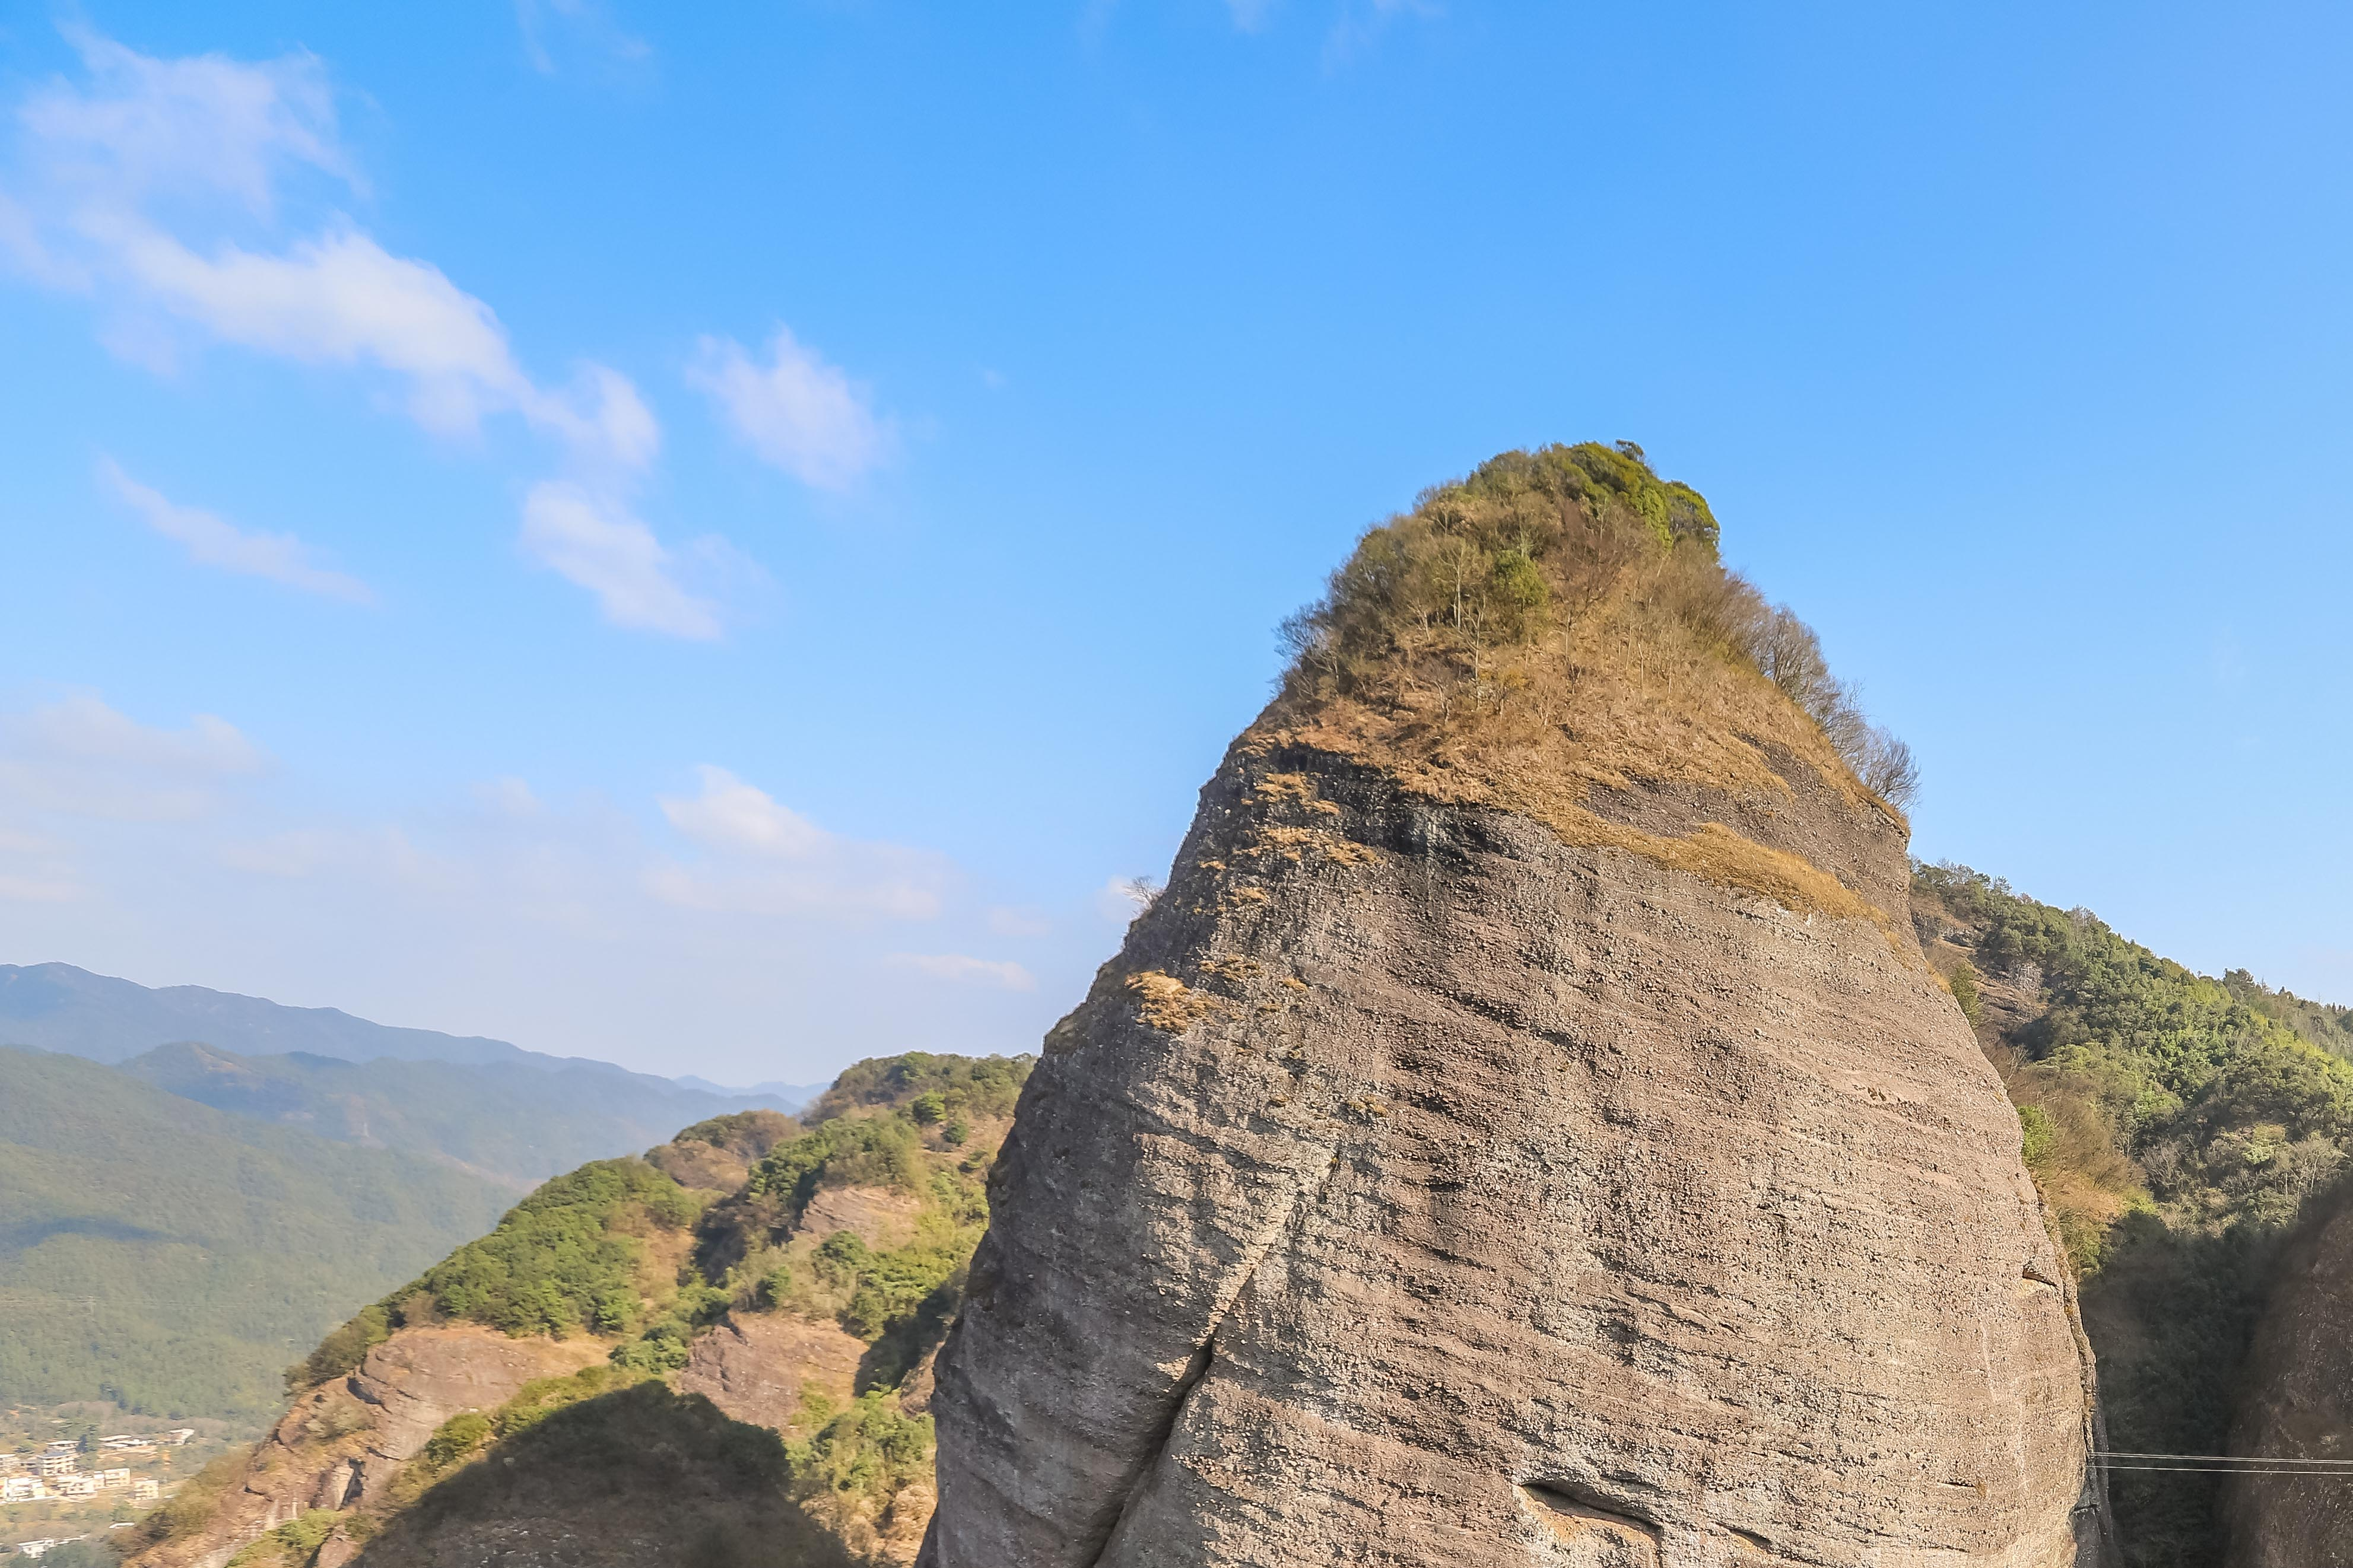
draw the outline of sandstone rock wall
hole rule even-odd
[[[1345,759],[1259,733],[1240,742],[1207,791],[1168,888],[1080,1007],[1050,1034],[992,1184],[993,1222],[937,1378],[940,1502],[923,1559],[936,1568],[1134,1568],[1204,1564],[1958,1565],[2038,1568],[2103,1562],[2105,1517],[2087,1473],[2093,1380],[2065,1271],[2021,1162],[2015,1114],[1907,929],[1901,828],[1784,759],[1785,797],[1734,801],[1703,790],[1592,792],[1585,808],[1650,835],[1697,835],[1713,822],[1835,873],[1887,918],[1810,916],[1492,806],[1440,804]]]
[[[2231,1448],[2235,1454],[2289,1459],[2353,1460],[2353,1197],[2341,1199],[2284,1253],[2247,1363],[2245,1393]],[[2227,1481],[2224,1504],[2230,1535],[2232,1568],[2336,1568],[2353,1560],[2353,1476],[2249,1475]]]
[[[359,1370],[306,1393],[254,1450],[239,1484],[223,1496],[202,1533],[149,1551],[134,1560],[134,1568],[220,1568],[246,1544],[312,1509],[345,1509],[379,1495],[443,1423],[465,1410],[493,1410],[534,1378],[570,1373],[602,1358],[604,1346],[594,1341],[514,1340],[479,1325],[460,1323],[401,1331],[370,1351]]]

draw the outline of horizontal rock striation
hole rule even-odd
[[[1904,829],[1890,814],[1788,754],[1767,752],[1785,789],[1734,795],[1689,784],[1588,789],[1568,832],[1527,814],[1403,787],[1393,773],[1263,726],[1239,741],[1208,786],[1168,885],[1079,1007],[1050,1034],[992,1183],[993,1219],[937,1378],[939,1506],[923,1561],[935,1568],[1174,1568],[1201,1564],[1957,1565],[2038,1568],[2105,1562],[2105,1516],[2086,1466],[2094,1414],[2090,1361],[2001,1088],[1904,922]],[[1804,912],[1639,850],[1642,844],[1697,845],[1712,834],[1834,874],[1854,903]]]

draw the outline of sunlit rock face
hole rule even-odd
[[[1903,921],[1906,865],[1901,823],[1785,755],[1772,799],[1687,786],[1592,791],[1583,808],[1641,834],[1577,836],[1516,812],[1407,789],[1388,772],[1278,733],[1252,731],[1210,782],[1168,888],[1046,1047],[993,1182],[993,1220],[937,1379],[939,1505],[923,1561],[938,1568],[1345,1563],[1694,1568],[1767,1563],[2035,1568],[2105,1563],[2105,1515],[2088,1475],[2094,1380],[2065,1270],[2020,1157],[2016,1115]],[[1833,876],[1869,912],[1807,912],[1622,846],[1722,826]]]

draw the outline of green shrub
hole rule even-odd
[[[860,1109],[895,1109],[936,1092],[944,1110],[993,1118],[1008,1117],[1036,1059],[1030,1056],[972,1058],[909,1051],[895,1057],[863,1059],[849,1068],[803,1116],[808,1125],[826,1122]]]
[[[384,1305],[370,1305],[326,1336],[304,1361],[286,1370],[285,1378],[289,1394],[301,1392],[357,1370],[369,1351],[390,1336],[389,1316]]]
[[[845,1117],[830,1121],[775,1149],[754,1167],[744,1192],[754,1199],[772,1194],[785,1202],[786,1223],[796,1223],[820,1186],[856,1185],[885,1186],[921,1196],[929,1184],[921,1139],[911,1117],[892,1113],[875,1116]]]
[[[691,1225],[700,1211],[696,1200],[670,1178],[638,1159],[596,1162],[544,1184],[505,1216],[492,1234],[459,1249],[410,1288],[427,1296],[442,1312],[487,1323],[516,1336],[536,1333],[562,1335],[585,1328],[622,1332],[636,1317],[642,1243],[628,1231],[641,1226],[677,1230]]]
[[[826,1417],[808,1439],[786,1445],[786,1459],[795,1493],[806,1500],[827,1493],[852,1495],[884,1503],[910,1482],[929,1474],[934,1442],[932,1418],[904,1415],[890,1394],[876,1389],[860,1396],[848,1406]]]
[[[2056,1136],[2056,1128],[2050,1114],[2040,1106],[2020,1106],[2017,1110],[2022,1135],[2021,1152],[2023,1163],[2031,1170],[2038,1170],[2045,1164]]]

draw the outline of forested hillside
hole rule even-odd
[[[681,1124],[764,1104],[763,1099],[699,1090],[598,1063],[451,1062],[380,1058],[358,1063],[303,1053],[248,1058],[209,1046],[177,1044],[156,1047],[121,1064],[120,1070],[168,1091],[239,1115],[292,1125],[329,1139],[427,1155],[507,1183],[519,1191],[584,1163],[642,1150],[665,1141]]]
[[[328,1327],[493,1221],[512,1194],[492,1183],[413,1155],[352,1146],[215,1110],[71,1057],[0,1047],[0,1403],[35,1405],[111,1398],[132,1411],[258,1420],[281,1400],[281,1370]]]
[[[807,1124],[760,1110],[712,1119],[638,1158],[594,1163],[543,1185],[499,1223],[328,1334],[296,1371],[293,1409],[243,1467],[225,1464],[140,1531],[142,1568],[181,1568],[233,1548],[237,1568],[353,1562],[374,1568],[491,1560],[518,1543],[554,1544],[565,1563],[650,1568],[842,1568],[910,1561],[931,1506],[930,1368],[987,1215],[985,1181],[1030,1061],[908,1055],[857,1064],[811,1110]],[[438,1354],[471,1370],[441,1384],[470,1391],[431,1431],[393,1432],[379,1405],[356,1395]],[[497,1356],[567,1360],[574,1370],[498,1382],[491,1368]]]
[[[2347,1012],[2263,987],[2243,971],[2203,977],[2120,936],[2087,910],[2063,910],[2021,896],[2001,881],[1957,866],[1917,868],[1913,914],[1924,944],[2004,1079],[2021,1118],[2026,1154],[2081,1279],[2084,1320],[2096,1352],[2111,1447],[2131,1451],[2217,1455],[2226,1448],[2250,1334],[2281,1241],[2315,1197],[2340,1180],[2353,1148],[2353,1071]],[[2222,1549],[2211,1478],[2168,1473],[2117,1473],[2111,1485],[2128,1561],[2137,1568],[2207,1568]]]

